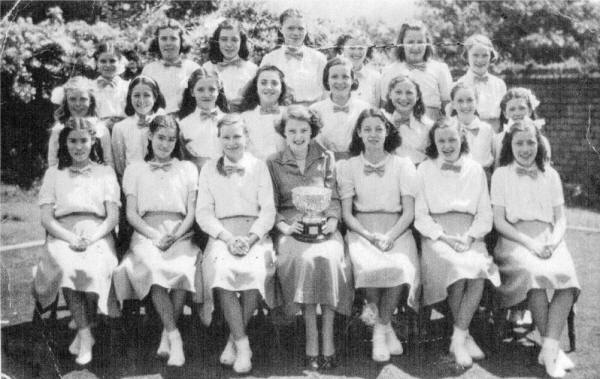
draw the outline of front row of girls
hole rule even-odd
[[[102,151],[93,123],[87,118],[70,119],[58,135],[58,166],[47,170],[40,193],[43,226],[48,230],[47,253],[40,262],[35,279],[35,291],[42,306],[48,306],[62,289],[79,331],[69,349],[80,365],[91,361],[94,341],[89,324],[96,311],[115,315],[116,300],[150,296],[164,326],[157,354],[168,358],[168,365],[183,366],[185,359],[182,337],[176,326],[187,291],[193,293],[195,301],[203,303],[201,318],[208,325],[214,308],[212,292],[216,292],[231,333],[219,360],[241,374],[251,370],[252,351],[245,330],[261,298],[271,307],[282,306],[291,316],[301,310],[306,326],[306,366],[312,369],[327,369],[336,365],[333,326],[335,313],[349,314],[355,288],[363,288],[374,319],[372,358],[381,362],[404,351],[389,321],[400,301],[417,310],[419,298],[426,307],[447,300],[454,320],[450,351],[459,365],[468,366],[485,356],[469,333],[469,325],[479,303],[486,279],[498,289],[502,307],[511,307],[526,301],[544,341],[538,360],[552,377],[561,377],[574,366],[557,344],[567,316],[580,290],[572,259],[564,242],[566,228],[561,180],[549,163],[540,131],[528,117],[512,123],[504,135],[498,168],[491,179],[491,202],[484,169],[470,157],[467,136],[456,119],[439,119],[428,133],[427,158],[416,168],[409,158],[393,154],[401,143],[398,131],[381,110],[371,108],[360,112],[352,134],[348,159],[335,164],[333,154],[315,141],[322,126],[317,113],[297,104],[286,109],[276,127],[285,145],[264,162],[247,152],[249,131],[242,116],[233,113],[221,117],[216,126],[222,154],[204,164],[199,174],[194,163],[180,160],[179,124],[170,116],[158,115],[150,122],[145,158],[126,167],[123,177],[127,219],[134,230],[129,251],[118,267],[111,233],[118,220],[119,189],[114,171],[103,163]],[[294,238],[301,230],[298,211],[292,203],[292,189],[303,184],[331,188],[332,200],[325,212],[327,241],[315,245]],[[203,254],[190,240],[194,221],[210,236]],[[492,259],[482,238],[492,229],[492,220],[500,236]],[[421,235],[422,252],[419,258],[410,226],[412,222]],[[348,254],[337,225],[343,218],[348,230],[345,238]],[[317,325],[317,306],[323,312],[320,332]],[[151,105],[140,98],[134,108]],[[551,300],[546,296],[549,289],[555,290]]]

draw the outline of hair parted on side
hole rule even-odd
[[[171,153],[171,157],[179,159],[182,159],[182,155],[180,137],[180,129],[179,125],[177,121],[173,116],[169,115],[158,115],[152,119],[149,125],[149,137],[147,148],[147,153],[143,160],[148,161],[154,159],[154,154],[152,146],[152,137],[159,129],[164,128],[171,129],[175,130],[176,134],[176,142],[172,152]]]
[[[402,140],[397,128],[391,123],[380,109],[372,108],[368,108],[361,112],[358,117],[352,133],[352,139],[349,148],[350,156],[356,156],[361,154],[365,149],[364,143],[358,133],[361,131],[363,121],[368,118],[377,118],[382,122],[386,130],[386,135],[383,148],[388,153],[393,154],[397,148],[401,145]]]
[[[305,106],[298,104],[288,106],[283,114],[280,122],[276,126],[276,131],[285,138],[285,129],[286,125],[289,120],[296,120],[305,122],[309,124],[311,131],[311,139],[317,136],[322,127],[322,123],[321,118],[317,112]]]
[[[88,132],[92,141],[92,146],[89,157],[91,161],[101,164],[104,163],[103,152],[100,142],[96,137],[95,123],[99,121],[95,118],[70,118],[65,123],[64,128],[60,131],[58,139],[58,150],[57,154],[58,162],[58,169],[60,170],[72,166],[72,158],[68,151],[67,142],[69,134],[75,130],[84,131]]]

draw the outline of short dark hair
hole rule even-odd
[[[302,105],[297,104],[295,105],[290,105],[284,112],[280,121],[276,126],[276,130],[279,134],[285,138],[285,128],[287,121],[292,119],[307,122],[311,129],[311,139],[317,136],[322,127],[322,122],[320,117],[318,113],[313,110],[306,107]]]
[[[425,25],[425,24],[419,21],[407,22],[402,25],[398,35],[397,44],[399,45],[396,49],[396,58],[400,61],[406,61],[406,55],[404,47],[404,39],[408,31],[413,30],[422,30],[426,37],[426,42],[427,44],[423,59],[426,62],[433,54],[433,50],[431,38]]]
[[[352,32],[352,33],[340,35],[337,40],[335,46],[335,51],[338,55],[342,55],[345,46],[349,40],[354,39],[367,39],[367,37],[357,32]],[[369,44],[366,51],[365,62],[369,61],[372,57],[373,53],[373,45]]]
[[[148,52],[152,54],[162,58],[159,46],[158,39],[160,31],[164,29],[173,29],[177,30],[179,35],[180,41],[180,45],[179,54],[184,54],[188,53],[191,49],[191,45],[187,41],[185,37],[186,33],[182,25],[177,21],[173,19],[168,19],[167,21],[161,24],[155,29],[154,36],[153,40],[152,40],[148,49]]]
[[[286,105],[290,95],[288,92],[288,88],[285,82],[285,74],[277,67],[273,65],[266,65],[260,67],[251,81],[246,86],[243,91],[241,106],[242,106],[242,111],[251,110],[260,104],[260,99],[257,87],[259,78],[262,73],[268,71],[272,71],[278,74],[281,84],[281,93],[278,99],[278,105]]]
[[[548,155],[541,130],[531,121],[533,120],[523,119],[525,120],[515,122],[505,134],[503,138],[499,161],[499,166],[505,166],[511,164],[515,159],[512,149],[512,141],[516,133],[521,131],[528,130],[533,131],[538,145],[535,160],[536,165],[543,173],[545,164],[548,160]]]
[[[209,78],[214,79],[217,81],[219,89],[215,105],[220,108],[222,112],[229,113],[229,106],[224,91],[223,86],[218,74],[215,70],[208,70],[203,67],[201,67],[193,71],[188,80],[187,86],[184,90],[182,97],[181,106],[178,115],[180,119],[182,119],[192,113],[193,113],[197,106],[196,101],[193,95],[193,91],[196,84],[199,80]]]
[[[248,60],[249,54],[247,36],[238,21],[227,19],[220,23],[212,35],[209,40],[209,50],[208,57],[211,62],[215,64],[223,61],[224,57],[219,46],[219,40],[221,31],[225,29],[229,30],[233,30],[237,29],[239,31],[240,43],[240,47],[238,53],[239,57],[244,60]]]
[[[71,118],[65,122],[64,128],[60,131],[58,139],[58,150],[57,154],[58,162],[58,169],[60,170],[72,166],[72,158],[68,151],[67,140],[70,133],[74,130],[84,130],[88,131],[93,141],[90,153],[90,160],[100,164],[104,163],[103,152],[99,139],[96,138],[96,131],[93,122],[98,122],[98,120],[94,118]]]
[[[381,110],[374,108],[369,108],[362,111],[359,115],[352,133],[352,139],[349,148],[350,156],[356,156],[365,150],[364,143],[358,134],[362,126],[363,121],[367,118],[371,117],[380,119],[383,123],[386,129],[386,137],[384,143],[384,150],[389,153],[394,153],[397,148],[401,145],[402,140],[397,128],[391,123]]]
[[[350,68],[352,83],[351,87],[351,91],[356,90],[359,85],[358,81],[355,77],[355,73],[351,61],[346,58],[337,56],[327,61],[325,66],[323,72],[322,82],[325,90],[330,91],[330,87],[328,82],[330,69],[335,66],[340,65],[345,66]]]
[[[500,126],[505,125],[509,120],[505,115],[507,103],[512,99],[521,98],[525,99],[528,106],[530,110],[529,118],[533,120],[537,118],[536,112],[531,100],[532,93],[529,89],[522,87],[511,87],[505,94],[501,100],[500,105]]]
[[[149,125],[149,131],[151,136],[160,129],[163,128],[168,128],[176,130],[176,142],[172,152],[171,153],[171,157],[181,159],[182,157],[182,153],[180,145],[180,128],[178,123],[174,117],[170,115],[158,115],[152,119]],[[147,153],[143,160],[148,161],[154,159],[154,153],[152,147],[152,142],[149,138],[147,148]]]
[[[389,95],[393,88],[398,84],[405,81],[412,83],[416,89],[417,100],[413,108],[413,115],[417,120],[422,121],[422,118],[425,113],[425,106],[422,98],[422,94],[419,84],[407,75],[400,75],[395,77],[389,82],[385,99],[384,108],[388,113],[393,114],[395,108],[391,100]]]
[[[439,129],[449,127],[456,127],[460,140],[461,145],[460,148],[460,156],[461,156],[469,152],[469,148],[465,133],[460,130],[458,122],[454,119],[447,117],[441,117],[434,123],[428,134],[428,145],[425,151],[427,157],[431,159],[435,159],[439,156],[439,152],[435,143],[435,132]]]
[[[450,93],[450,97],[453,102],[455,97],[455,96],[458,91],[462,89],[468,89],[472,90],[477,101],[479,99],[479,95],[475,87],[466,83],[463,81],[458,81],[452,88]],[[456,116],[458,113],[456,109],[455,110],[451,103],[450,106],[451,110],[450,115],[451,116]],[[478,117],[479,117],[479,113],[478,113],[477,109],[475,109],[474,114]]]
[[[131,97],[133,89],[139,84],[147,85],[151,90],[155,98],[155,102],[152,108],[152,113],[156,112],[160,108],[166,108],[166,103],[164,97],[161,92],[157,82],[152,78],[145,75],[141,75],[134,78],[129,84],[126,99],[126,106],[124,111],[127,116],[132,116],[136,113],[132,103]]]

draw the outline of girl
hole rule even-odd
[[[297,9],[288,9],[280,15],[280,31],[283,36],[284,45],[264,56],[260,66],[271,65],[277,66],[284,72],[286,80],[293,96],[294,102],[309,105],[321,99],[323,95],[323,87],[321,80],[324,67],[327,61],[325,55],[304,45],[307,37],[306,26],[303,14]]]
[[[95,81],[96,110],[99,118],[103,121],[109,130],[112,130],[113,125],[125,117],[124,109],[126,104],[126,96],[128,88],[128,82],[122,79],[119,75],[122,58],[120,50],[115,46],[113,42],[102,42],[96,48],[94,55],[97,70],[100,75]]]
[[[176,324],[183,308],[186,292],[195,292],[195,264],[200,251],[192,242],[192,228],[194,221],[198,173],[195,166],[189,162],[179,160],[179,129],[176,121],[170,116],[159,115],[151,121],[146,161],[134,162],[126,168],[123,180],[123,190],[127,197],[127,218],[134,231],[130,245],[130,249],[115,272],[115,287],[118,299],[122,302],[127,299],[142,299],[149,294],[163,324],[163,330],[157,356],[169,356],[167,365],[182,366],[185,362],[182,340]],[[196,278],[201,283],[200,278]]]
[[[491,175],[491,166],[493,165],[494,159],[492,152],[494,131],[490,125],[479,118],[477,109],[479,102],[478,93],[473,86],[469,85],[465,82],[459,82],[452,88],[451,95],[452,116],[456,116],[458,122],[462,132],[466,135],[471,157],[483,167],[488,177]]]
[[[147,64],[142,70],[142,74],[149,76],[156,80],[166,100],[166,112],[170,113],[178,111],[183,92],[190,74],[201,66],[196,63],[183,57],[191,48],[184,39],[184,28],[176,21],[170,18],[166,23],[158,26],[155,32],[155,36],[151,43],[148,52],[158,56],[160,60]]]
[[[390,360],[390,354],[399,355],[404,352],[391,324],[391,317],[397,306],[403,290],[407,293],[407,304],[416,310],[416,294],[420,285],[417,249],[410,227],[414,218],[414,203],[417,191],[416,171],[410,159],[396,156],[394,152],[401,141],[398,132],[380,110],[369,109],[361,112],[352,136],[350,151],[352,158],[339,163],[338,180],[344,221],[349,230],[346,239],[353,268],[355,288],[366,288],[367,307],[374,310],[376,321],[373,331],[372,359],[379,362]]]
[[[143,161],[147,153],[146,149],[148,144],[149,124],[153,117],[158,113],[164,112],[165,101],[156,81],[148,76],[139,76],[132,80],[128,87],[125,111],[127,118],[115,124],[112,134],[112,146],[114,157],[115,169],[119,177],[122,177],[127,166],[134,161]]]
[[[420,182],[420,190],[416,200],[415,226],[421,234],[421,261],[424,305],[433,305],[447,299],[454,321],[454,329],[449,350],[458,365],[465,367],[471,366],[473,359],[482,359],[484,354],[470,335],[468,328],[481,299],[485,279],[490,280],[495,287],[500,284],[498,271],[487,251],[483,238],[492,229],[492,214],[485,173],[480,165],[466,156],[468,145],[455,119],[440,119],[434,125],[429,134],[430,143],[427,149],[428,160],[422,163],[417,170]]]
[[[248,151],[260,159],[264,160],[277,151],[282,150],[285,146],[285,141],[282,137],[275,129],[275,125],[279,123],[288,95],[287,86],[284,80],[283,72],[275,66],[263,66],[258,69],[256,74],[244,92],[242,105],[245,110],[242,114],[244,122],[248,129],[249,137],[249,142]]]
[[[60,133],[65,126],[66,122],[71,118],[91,117],[89,120],[95,128],[95,138],[99,140],[102,150],[104,163],[114,168],[110,136],[110,132],[103,123],[96,119],[96,100],[94,94],[94,83],[85,77],[77,76],[70,79],[61,87],[53,91],[53,102],[60,105],[54,114],[56,122],[51,131],[48,148],[48,166],[54,166],[58,164],[58,150],[59,146],[58,139]]]
[[[329,98],[313,104],[310,108],[318,113],[323,123],[323,127],[317,139],[322,146],[335,153],[336,159],[344,159],[348,157],[348,150],[352,136],[352,131],[359,115],[363,110],[368,108],[370,104],[351,96],[351,92],[358,87],[358,83],[355,79],[352,64],[348,59],[336,57],[327,62],[323,74],[323,83],[325,90],[330,91]]]
[[[190,160],[195,163],[199,170],[208,159],[216,159],[222,154],[217,134],[217,123],[223,116],[223,112],[228,112],[228,104],[217,72],[199,68],[191,74],[183,94],[182,103],[179,115],[181,122],[181,141],[185,159]]]
[[[335,351],[333,329],[335,311],[348,315],[354,298],[351,288],[351,271],[350,264],[344,252],[343,242],[337,226],[340,215],[340,206],[336,186],[333,153],[327,151],[313,140],[321,126],[317,114],[300,105],[289,106],[277,130],[286,140],[287,147],[270,158],[267,162],[273,182],[277,209],[276,228],[277,273],[282,289],[283,300],[289,314],[294,315],[301,309],[305,320],[306,338],[306,364],[309,369],[328,369],[335,366]],[[324,211],[327,221],[323,231],[329,238],[319,243],[308,243],[295,239],[294,234],[302,232],[302,226],[299,222],[300,213],[293,204],[292,191],[295,187],[309,185],[330,188],[332,192],[331,201],[328,208]],[[320,351],[316,309],[319,304],[322,312],[322,346]],[[319,359],[319,350],[323,355]]]
[[[273,188],[266,164],[245,151],[247,135],[242,118],[238,115],[227,115],[219,122],[218,127],[223,154],[220,158],[205,165],[200,174],[196,218],[199,225],[210,237],[205,252],[202,269],[205,284],[204,293],[203,321],[209,326],[213,309],[212,296],[213,289],[217,291],[230,332],[227,344],[220,358],[221,364],[232,365],[235,373],[248,373],[251,369],[251,351],[245,329],[261,298],[266,299],[268,305],[272,307],[274,293],[275,253],[268,233],[273,226],[276,212],[273,200]]]
[[[505,82],[500,78],[494,75],[489,72],[490,64],[497,59],[498,55],[489,38],[480,34],[474,34],[465,41],[465,57],[468,62],[469,68],[466,74],[457,80],[469,86],[474,87],[478,95],[477,111],[481,119],[491,125],[495,133],[500,132],[500,102],[507,90]]]
[[[124,72],[120,75],[123,80],[129,81],[140,75],[143,67],[142,66],[140,57],[138,53],[135,49],[131,49],[123,51],[123,55],[127,61]]]
[[[501,101],[500,106],[501,111],[500,118],[500,124],[502,129],[498,134],[494,135],[493,150],[494,150],[495,166],[498,167],[504,138],[513,123],[517,121],[521,121],[527,118],[531,119],[540,130],[544,123],[544,119],[538,119],[535,111],[539,102],[531,90],[521,87],[513,87],[507,91]],[[546,150],[548,162],[551,158],[550,144],[546,137],[542,135],[542,142]]]
[[[368,103],[374,107],[379,107],[381,100],[381,93],[380,86],[381,74],[376,70],[368,66],[367,63],[372,57],[373,48],[367,37],[357,33],[351,34],[344,34],[339,37],[336,44],[336,53],[343,56],[352,62],[355,78],[358,83],[358,87],[355,92],[356,97]]]
[[[386,92],[386,102],[384,108],[386,115],[396,128],[401,136],[402,142],[401,146],[396,150],[396,154],[402,157],[408,157],[415,165],[419,165],[426,157],[425,151],[428,141],[428,134],[433,122],[425,116],[425,108],[419,86],[415,81],[407,76],[402,75],[394,78],[390,81],[388,90]]]
[[[241,28],[238,22],[231,20],[225,20],[219,24],[209,41],[209,61],[202,66],[208,71],[217,71],[223,83],[224,91],[232,111],[239,111],[242,100],[242,91],[247,84],[255,75],[258,67],[252,62],[248,60],[249,52],[247,44],[247,36]]]
[[[441,115],[446,105],[450,100],[450,90],[452,79],[448,66],[444,63],[432,59],[433,51],[430,37],[424,24],[420,22],[404,23],[400,30],[397,42],[396,57],[397,61],[389,65],[382,70],[381,88],[383,93],[387,92],[391,80],[401,74],[409,75],[419,86],[422,92],[426,115],[432,120],[437,120]]]
[[[559,175],[547,162],[545,147],[540,132],[531,120],[524,119],[514,123],[506,134],[501,151],[500,166],[492,176],[491,197],[494,211],[494,225],[500,236],[494,252],[502,277],[502,284],[499,289],[501,307],[511,307],[526,300],[535,324],[544,340],[538,361],[545,366],[546,372],[553,377],[565,376],[565,371],[575,366],[559,347],[560,337],[568,314],[579,293],[580,288],[572,259],[564,240],[566,229],[562,185]],[[549,288],[554,290],[554,295],[549,302],[546,292]]]
[[[46,253],[42,256],[34,278],[34,294],[44,309],[55,300],[59,290],[63,289],[64,296],[77,328],[77,335],[68,350],[75,356],[77,364],[84,365],[92,360],[92,347],[95,342],[90,329],[90,323],[97,309],[104,314],[109,314],[109,306],[113,306],[110,313],[116,309],[116,304],[109,302],[112,272],[117,265],[115,246],[111,233],[117,224],[119,201],[119,187],[113,169],[102,164],[102,151],[96,138],[94,124],[86,118],[68,119],[58,138],[58,166],[50,167],[44,177],[39,196],[42,226],[47,230]]]

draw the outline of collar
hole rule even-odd
[[[453,165],[460,166],[464,168],[465,161],[464,154],[463,154],[459,156],[459,157],[455,162],[449,163],[451,162],[446,162],[443,158],[439,157],[434,160],[435,164],[435,166],[439,169],[441,169],[441,167],[444,163],[448,163]]]
[[[206,112],[208,111],[203,110],[198,107],[196,107],[195,111],[194,109],[194,114],[197,118],[201,118],[201,113]],[[207,112],[216,112],[216,118],[220,117],[222,113],[218,106],[216,106],[211,110]]]
[[[305,162],[305,167],[307,167],[315,161],[321,159],[327,153],[325,149],[318,143],[314,139],[309,142],[307,154]],[[296,164],[296,160],[293,155],[289,146],[287,144],[285,148],[276,159],[283,164]]]

